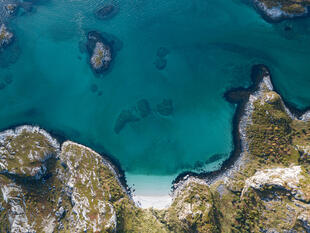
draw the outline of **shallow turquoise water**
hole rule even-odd
[[[6,128],[12,125],[27,123],[37,124],[46,129],[65,133],[68,138],[91,147],[99,151],[106,151],[120,160],[122,167],[131,174],[172,175],[186,169],[193,169],[198,163],[203,164],[211,155],[220,154],[224,160],[232,149],[232,117],[236,108],[223,100],[223,94],[227,88],[248,85],[251,66],[257,63],[265,63],[271,68],[276,86],[285,98],[300,107],[307,107],[310,102],[310,68],[309,63],[310,45],[310,20],[306,19],[274,25],[264,22],[254,10],[240,1],[214,0],[151,0],[117,1],[121,12],[114,18],[105,22],[95,19],[93,11],[103,3],[97,0],[50,0],[36,7],[36,12],[15,18],[8,26],[14,31],[17,39],[13,45],[0,55],[0,78],[4,81],[9,74],[13,82],[0,91],[0,128]],[[114,35],[122,42],[123,46],[116,56],[114,65],[109,73],[100,78],[95,76],[88,65],[88,55],[80,51],[79,42],[85,40],[85,34],[90,30],[96,30]],[[150,116],[137,122],[128,124],[118,135],[113,131],[118,114],[124,109],[133,108],[141,98],[147,99],[154,111]],[[167,97],[173,100],[174,112],[171,117],[162,117],[155,113],[155,106]],[[160,71],[155,68],[156,51],[162,45],[170,50],[166,69]],[[101,97],[91,91],[93,83],[102,91]],[[286,24],[292,25],[293,31],[283,31]]]

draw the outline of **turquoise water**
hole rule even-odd
[[[64,133],[70,139],[89,146],[98,151],[105,151],[117,158],[125,171],[131,174],[165,175],[170,176],[183,170],[199,168],[214,154],[220,154],[222,159],[227,158],[232,148],[232,118],[236,107],[223,100],[223,92],[232,87],[249,85],[251,65],[258,63],[267,64],[273,72],[275,84],[285,99],[303,108],[310,104],[310,76],[309,56],[310,52],[310,19],[304,19],[273,25],[267,23],[249,6],[238,0],[229,1],[225,0],[148,0],[114,1],[120,8],[118,15],[107,21],[98,20],[94,16],[94,10],[103,4],[101,0],[50,0],[36,6],[33,12],[14,18],[8,25],[14,32],[17,38],[13,45],[0,55],[0,78],[3,83],[11,76],[12,82],[0,91],[0,128],[6,128],[13,125],[27,123],[37,124],[46,129]],[[85,42],[86,33],[91,30],[95,30],[113,35],[122,42],[122,48],[117,54],[111,71],[102,77],[95,76],[88,63],[88,55],[80,50],[79,44]],[[153,113],[140,121],[128,124],[118,135],[114,131],[114,125],[120,112],[125,109],[132,109],[140,99],[148,99]],[[164,46],[171,52],[167,55],[167,67],[163,70],[157,70],[155,64],[157,48]],[[172,116],[162,117],[156,111],[156,105],[168,98],[173,101],[174,111]],[[287,23],[293,27],[292,31],[283,31]],[[95,93],[90,88],[95,84],[99,90]]]

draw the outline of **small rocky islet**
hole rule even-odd
[[[310,118],[308,113],[296,118],[286,107],[280,96],[273,89],[269,72],[263,67],[263,75],[256,88],[249,95],[244,108],[244,112],[237,126],[240,132],[241,152],[230,166],[222,170],[215,176],[210,174],[203,177],[188,175],[174,183],[173,200],[171,205],[162,210],[150,209],[142,209],[132,200],[119,169],[105,157],[82,145],[69,141],[60,143],[44,130],[33,126],[23,126],[0,133],[0,208],[0,232],[161,232],[301,232],[308,233],[310,228],[310,141]]]
[[[12,32],[9,31],[5,25],[6,24],[0,24],[0,53],[2,48],[3,49],[8,46],[12,43],[14,37]]]
[[[102,73],[108,70],[112,61],[113,56],[112,47],[108,40],[102,36],[99,32],[94,31],[90,31],[87,36],[87,50],[90,56],[90,60],[89,61],[92,68],[96,73]]]

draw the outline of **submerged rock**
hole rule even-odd
[[[174,110],[173,107],[173,103],[171,99],[165,99],[159,104],[157,104],[157,110],[159,114],[164,116],[168,116],[172,115]]]
[[[88,33],[87,49],[89,54],[90,54],[90,63],[93,70],[97,73],[102,73],[108,70],[112,61],[112,45],[99,33],[95,31],[92,31]]]
[[[0,85],[0,90],[6,89],[4,88],[6,87],[5,83],[1,82]]]
[[[118,134],[119,134],[124,127],[129,123],[131,122],[135,122],[141,120],[132,112],[134,111],[128,110],[123,110],[119,115],[115,123],[114,130],[115,133]]]
[[[107,4],[98,9],[95,13],[95,15],[98,19],[105,20],[113,18],[118,12],[119,11],[118,7],[112,4]]]
[[[96,84],[92,84],[90,88],[92,93],[96,93],[98,90],[98,86]]]
[[[162,70],[166,68],[165,67],[167,66],[167,60],[164,58],[160,58],[160,57],[156,59],[155,64],[155,65],[158,70]]]
[[[7,85],[11,84],[13,82],[13,78],[12,75],[9,74],[5,76],[4,80]]]
[[[1,24],[0,29],[0,49],[5,47],[12,43],[13,39],[13,33],[12,33],[9,31],[8,30],[4,24]]]
[[[168,49],[164,47],[159,47],[161,48],[158,48],[157,52],[157,56],[160,58],[164,58],[170,53],[169,49]]]
[[[151,109],[149,103],[146,99],[142,99],[137,102],[137,107],[141,117],[144,118],[148,116],[151,112]]]

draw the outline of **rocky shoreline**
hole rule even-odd
[[[252,78],[252,85],[247,88],[240,87],[229,90],[224,94],[225,99],[232,104],[237,104],[237,108],[233,118],[233,134],[234,148],[228,159],[224,161],[219,169],[214,171],[198,173],[189,171],[181,173],[173,182],[172,188],[173,192],[173,196],[181,190],[190,182],[204,182],[209,185],[213,184],[220,180],[224,180],[227,178],[232,178],[234,173],[237,172],[249,161],[244,155],[249,152],[246,130],[246,126],[251,123],[251,116],[254,109],[253,103],[262,95],[262,89],[266,88],[270,91],[274,91],[274,85],[272,84],[272,80],[270,72],[267,66],[263,65],[255,65],[252,69],[251,80]],[[291,106],[287,107],[288,104],[281,99],[283,105],[287,114],[294,120],[309,121],[310,117],[310,109],[303,112]]]
[[[234,148],[228,159],[223,162],[220,168],[214,171],[197,173],[189,171],[187,172],[183,172],[176,177],[172,184],[172,196],[190,182],[202,182],[208,184],[212,184],[220,179],[224,179],[226,177],[230,177],[232,173],[236,171],[243,166],[246,161],[244,159],[243,154],[248,151],[248,143],[246,139],[246,126],[249,122],[250,117],[253,110],[253,103],[261,93],[260,90],[263,86],[267,86],[270,91],[274,90],[274,89],[268,68],[264,65],[255,65],[252,69],[252,85],[247,88],[234,88],[226,92],[224,96],[227,101],[233,104],[237,104],[237,108],[233,118],[233,134]],[[36,126],[28,125],[21,126],[13,126],[4,131],[0,135],[0,142],[4,136],[17,134],[24,130],[31,132],[39,132],[45,135],[55,146],[63,143],[67,140],[66,136],[57,134],[55,131],[48,132]],[[101,155],[105,164],[111,169],[126,192],[130,195],[130,187],[127,186],[125,174],[119,162],[112,156],[108,156],[104,151]],[[304,112],[303,114],[297,109],[286,106],[285,110],[294,119],[308,121],[310,117],[310,111]],[[91,149],[85,146],[75,143],[81,147]],[[57,138],[59,142],[58,142],[53,138]],[[282,102],[287,106],[287,103]],[[10,128],[16,128],[13,130]]]
[[[0,23],[0,50],[3,49],[8,46],[12,43],[14,38],[13,33],[9,31],[5,25]]]
[[[252,71],[252,85],[248,88],[238,88],[227,91],[224,98],[238,105],[234,118],[234,133],[235,147],[230,158],[223,163],[221,169],[212,172],[202,173],[189,172],[179,176],[174,184],[170,204],[162,209],[144,209],[134,202],[119,164],[109,161],[88,147],[60,138],[61,144],[48,133],[38,127],[26,125],[2,132],[0,138],[0,231],[25,232],[52,232],[56,230],[63,232],[101,231],[108,232],[188,232],[244,232],[267,232],[273,230],[286,229],[306,233],[310,226],[310,189],[308,185],[310,178],[310,145],[307,140],[310,136],[310,122],[306,121],[308,114],[295,117],[285,105],[284,101],[273,89],[269,69],[263,65],[256,65]],[[286,221],[282,215],[290,214]],[[284,223],[274,225],[279,219]],[[273,209],[277,211],[275,216]]]
[[[291,4],[292,5],[285,6],[281,5],[281,1],[274,1],[269,6],[262,0],[250,0],[252,1],[254,6],[258,13],[262,15],[262,16],[267,22],[272,23],[278,23],[284,21],[282,20],[291,19],[305,17],[309,17],[309,5],[310,4],[305,1],[305,5],[302,5],[303,1],[299,1],[298,4],[294,4],[293,0]]]
[[[183,172],[174,180],[173,185],[173,189],[177,188],[180,181],[185,180],[191,177],[202,179],[207,181],[207,183],[212,183],[224,174],[231,171],[234,167],[238,167],[242,165],[242,154],[246,151],[247,145],[246,139],[245,126],[248,121],[250,117],[252,108],[251,103],[252,102],[250,98],[251,94],[258,94],[260,87],[262,83],[268,83],[268,85],[272,85],[271,80],[267,78],[270,74],[266,66],[262,65],[257,65],[252,68],[251,81],[252,79],[252,85],[247,88],[240,87],[229,90],[224,94],[224,98],[229,102],[233,104],[237,104],[236,112],[233,117],[233,143],[234,147],[228,159],[224,161],[219,170],[208,172],[197,173],[193,172]]]

